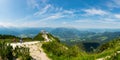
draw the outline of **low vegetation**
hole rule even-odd
[[[16,47],[14,50],[11,45],[3,41],[1,41],[0,44],[0,60],[13,60],[19,58],[21,60],[31,60],[32,59],[29,53],[30,53],[29,50],[29,48],[21,47]]]
[[[87,53],[76,46],[69,47],[65,45],[60,43],[61,42],[53,42],[55,41],[51,42],[45,42],[42,46],[44,50],[48,55],[48,56],[54,60],[95,60],[101,58],[103,58],[107,60],[111,60],[116,59],[114,60],[119,60],[120,56],[120,54],[115,52],[120,51],[120,46],[119,48],[120,42],[120,38],[117,39],[115,39],[111,41],[100,46],[95,52],[91,53]],[[106,57],[111,56],[108,58]]]
[[[0,39],[13,39],[14,38],[18,39],[20,38],[13,35],[0,35]]]
[[[54,60],[58,59],[59,60],[63,59],[64,60],[63,58],[66,57],[68,59],[72,57],[77,57],[78,56],[80,51],[78,47],[77,46],[69,47],[65,46],[65,45],[55,41],[53,42],[47,42],[42,45],[42,48],[44,48],[45,52],[49,54],[47,55],[52,58]]]
[[[45,39],[41,36],[44,34],[40,33],[34,37],[34,40],[44,41]]]
[[[47,37],[53,41],[45,42],[41,42],[43,43],[42,47],[47,54],[49,58],[50,57],[53,60],[94,60],[98,59],[103,58],[106,60],[119,60],[120,58],[120,53],[116,53],[119,51],[120,51],[120,38],[115,39],[103,44],[99,47],[95,49],[94,48],[90,50],[94,50],[91,52],[86,52],[86,49],[85,51],[83,47],[81,44],[77,45],[71,45],[69,46],[61,43],[59,39],[55,37],[50,34],[47,34]],[[3,40],[0,41],[0,60],[11,60],[19,58],[19,59],[24,60],[30,60],[33,58],[30,55],[29,48],[21,47],[17,47],[13,49],[12,46],[9,46],[11,45],[5,42],[11,42],[13,38],[18,38],[16,37],[11,37],[13,36],[9,37],[10,39],[9,39],[6,38]],[[34,40],[44,41],[45,40],[42,33],[40,33],[34,37]],[[30,41],[33,39],[29,38],[24,38],[25,41]],[[94,45],[99,45],[96,43],[94,43]],[[3,35],[2,38],[3,39]],[[17,41],[19,41],[18,39]],[[91,44],[93,44],[92,42]]]

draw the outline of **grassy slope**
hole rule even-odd
[[[120,54],[114,56],[115,53],[118,51],[120,51],[120,46],[119,45],[120,45],[120,39],[116,39],[109,42],[108,43],[104,44],[98,49],[100,51],[95,53],[87,53],[83,51],[79,51],[79,52],[77,52],[78,54],[75,56],[73,55],[73,56],[70,56],[71,54],[74,54],[76,52],[76,50],[74,51],[75,48],[72,48],[71,46],[70,48],[68,47],[69,50],[67,50],[64,52],[64,54],[62,54],[59,56],[57,54],[54,54],[53,52],[58,53],[58,52],[63,52],[63,50],[66,50],[60,47],[62,47],[66,45],[62,45],[61,43],[56,43],[56,44],[53,43],[54,45],[50,45],[51,43],[49,43],[47,42],[47,43],[45,43],[46,47],[48,48],[48,46],[50,51],[48,51],[48,49],[46,49],[44,46],[43,47],[46,53],[48,54],[49,57],[52,58],[53,60],[95,60],[100,58],[106,58],[107,56],[111,56],[111,58],[105,60],[109,60],[113,58],[117,60],[118,60],[120,56]],[[62,51],[61,50],[57,50],[57,52],[56,51],[55,49],[63,49]],[[50,48],[53,48],[53,50],[50,50]],[[71,47],[72,49],[70,49]],[[57,45],[59,45],[57,46]],[[51,51],[53,51],[51,52]],[[47,45],[46,44],[47,44]],[[60,46],[59,46],[60,45]],[[66,55],[67,54],[67,55]]]
[[[34,37],[34,40],[44,41],[45,39],[41,36],[44,34],[40,33]]]

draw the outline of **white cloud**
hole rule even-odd
[[[39,5],[36,0],[27,0],[27,2],[28,6],[34,8],[32,9],[37,8],[39,9],[40,6]]]
[[[120,8],[120,0],[112,0],[108,2],[107,1],[107,6],[111,8]]]
[[[77,29],[78,27],[81,28],[113,28],[111,29],[115,28],[119,28],[120,26],[120,22],[118,22],[114,19],[110,18],[104,18],[100,19],[97,19],[99,20],[93,19],[86,19],[74,20],[76,21],[72,22],[74,27],[75,25],[76,27]]]
[[[38,10],[43,8],[44,7],[48,4],[48,0],[27,0],[27,3],[28,7],[35,9],[37,8]]]
[[[86,23],[87,22],[88,23],[94,20],[89,20],[83,19],[81,20],[75,20],[76,23],[81,23],[85,22]]]
[[[68,23],[64,21],[64,22],[61,23],[65,25]]]
[[[120,0],[112,0],[115,4],[120,6]]]
[[[65,17],[59,14],[55,14],[55,15],[50,16],[44,19],[48,20],[57,19],[63,17]]]
[[[110,22],[116,22],[116,20],[112,18],[103,18],[100,20],[104,23],[105,22],[109,23]]]
[[[58,19],[65,17],[69,18],[68,17],[70,18],[70,15],[72,18],[72,14],[73,16],[75,11],[71,10],[65,10],[60,7],[56,7],[50,4],[47,4],[44,8],[40,10],[33,14],[33,16],[40,18],[41,19],[37,19],[43,21],[48,21]]]
[[[14,27],[16,26],[12,23],[8,22],[0,22],[0,26],[6,27],[10,27],[14,26]]]
[[[74,11],[69,10],[65,10],[59,11],[59,10],[55,13],[51,13],[51,15],[47,14],[50,16],[46,16],[48,17],[43,20],[49,20],[60,19],[65,17],[66,18],[70,18],[71,15],[71,18],[73,14],[74,16]]]
[[[26,20],[25,22],[18,26],[26,27],[27,26],[27,27],[30,27],[31,26],[31,27],[56,27],[56,25],[55,24],[58,24],[56,23],[51,25],[49,22],[53,21],[54,22],[54,20],[58,20],[65,17],[70,17],[70,15],[74,13],[73,11],[70,10],[62,10],[62,11],[60,10],[60,11],[58,10],[57,12],[53,13],[52,12],[46,13],[45,14],[38,14],[39,17],[41,17],[41,18],[37,18],[38,19],[30,20],[31,18],[36,18],[35,16],[37,15],[28,16],[20,20]],[[41,16],[44,16],[44,17],[41,17]],[[64,24],[65,24],[65,21]],[[57,26],[59,26],[57,25]],[[28,20],[29,20],[29,21]]]
[[[73,24],[75,28],[76,27],[85,27],[85,26],[89,28],[90,27],[97,27],[98,24],[98,28],[101,24],[102,26],[100,27],[108,26],[113,27],[115,27],[111,25],[116,24],[117,24],[116,27],[119,23],[120,25],[120,22],[118,22],[118,19],[120,19],[120,14],[115,14],[106,10],[107,11],[105,11],[101,9],[97,9],[93,7],[94,8],[87,9],[83,9],[81,10],[83,11],[74,9],[70,10],[65,10],[64,8],[55,6],[52,4],[48,3],[48,0],[27,0],[27,3],[30,8],[35,9],[35,11],[34,11],[35,13],[33,13],[23,18],[19,19],[16,19],[18,20],[13,19],[9,21],[12,21],[12,22],[8,23],[10,22],[4,22],[0,21],[0,26],[4,26],[7,27],[11,26],[22,27],[52,27],[50,26],[54,27],[59,26],[57,27],[61,26],[66,27],[64,26],[68,27],[68,26],[72,27]],[[120,0],[119,1],[117,0],[114,1],[114,0],[113,1],[115,2],[111,3],[111,6],[117,7],[120,6],[120,2],[119,4]],[[87,15],[88,18],[85,17],[87,16],[82,17],[84,16],[80,16],[82,15],[80,14]],[[98,16],[96,17],[94,16],[99,15],[99,18]],[[82,19],[80,20],[78,19],[83,18],[83,21]],[[62,20],[58,22],[57,20]],[[13,22],[13,20],[16,20],[14,22]],[[3,5],[0,4],[2,7]],[[85,14],[82,13],[85,12]],[[60,22],[62,24],[59,24]],[[94,17],[93,19],[91,18]],[[6,10],[8,10],[7,8]],[[0,20],[2,20],[1,18]],[[90,17],[91,16],[93,17]],[[100,18],[102,19],[99,19]],[[76,20],[77,19],[79,20]]]
[[[114,15],[115,17],[116,18],[120,19],[120,14],[116,14]]]
[[[16,22],[20,22],[18,24],[14,24],[15,26],[22,27],[42,27],[49,26],[50,27],[51,26],[48,22],[56,20],[62,18],[66,16],[70,16],[68,15],[73,14],[73,11],[71,10],[64,10],[60,7],[55,7],[50,4],[46,4],[42,9],[38,9],[40,10],[34,13],[32,14],[34,15],[30,15],[23,18],[17,20]],[[56,24],[52,25],[55,26],[55,25]]]
[[[34,14],[36,16],[42,15],[46,13],[52,6],[49,4],[47,5],[43,8],[39,10],[39,11]]]
[[[53,5],[48,3],[48,0],[42,0],[40,1],[44,3],[38,4],[37,0],[33,0],[29,1],[29,0],[28,1],[29,4],[27,4],[33,6],[33,8],[37,7],[39,11],[35,12],[32,16],[29,16],[29,19],[27,16],[27,20],[31,20],[31,17],[34,18],[35,21],[39,20],[38,21],[38,22],[45,21],[47,22],[48,21],[60,19],[64,17],[69,18],[70,18],[71,15],[71,18],[74,14],[74,11],[72,10],[65,10],[61,7],[59,7],[53,6]],[[24,20],[23,18],[22,20]]]
[[[109,18],[102,18],[98,19],[97,20],[95,19],[83,19],[73,21],[76,23],[101,23],[99,24],[106,23],[120,23],[115,20],[117,19]]]
[[[35,21],[30,21],[22,23],[19,27],[46,27],[48,25],[47,22]]]
[[[71,14],[73,14],[75,12],[71,10],[64,10],[64,13]]]
[[[90,9],[86,9],[82,10],[87,14],[84,15],[104,15],[109,14],[107,12],[100,9],[97,9],[94,8]]]

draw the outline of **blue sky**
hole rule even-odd
[[[120,0],[0,0],[0,26],[9,27],[63,27],[80,28],[120,28]]]

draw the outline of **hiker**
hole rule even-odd
[[[41,54],[41,50],[39,48],[39,50]]]
[[[23,42],[22,38],[18,41],[21,43]]]
[[[16,38],[15,39],[14,37],[13,42],[16,42]]]

